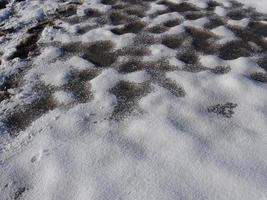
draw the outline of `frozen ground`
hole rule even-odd
[[[243,0],[238,1],[218,0],[18,0],[0,0],[0,45],[1,54],[0,77],[0,200],[86,200],[217,200],[267,200],[267,15],[266,0]]]

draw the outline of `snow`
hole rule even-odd
[[[40,60],[42,60],[42,62],[52,62],[63,54],[62,50],[60,48],[52,47],[48,47],[44,49],[42,53],[39,57]]]
[[[157,25],[158,25],[165,22],[169,20],[173,20],[178,19],[183,20],[183,16],[175,12],[171,12],[173,13],[168,13],[160,15],[155,18],[151,21],[147,20],[149,25],[149,27],[151,27]]]
[[[209,21],[206,17],[201,18],[196,20],[188,20],[183,23],[185,26],[191,26],[195,27],[200,28],[206,23]]]
[[[60,104],[69,104],[75,101],[74,100],[74,99],[71,94],[63,91],[58,91],[54,93],[54,97],[56,101]]]
[[[215,13],[220,16],[225,16],[226,15],[226,11],[223,7],[219,6],[218,5],[215,9]]]
[[[147,47],[151,54],[138,57],[134,55],[120,55],[117,62],[108,67],[103,67],[78,53],[62,48],[62,44],[89,44],[100,41],[111,41],[115,44],[113,52],[124,47],[138,45],[133,42],[138,34],[130,33],[119,35],[110,31],[115,25],[97,25],[95,19],[87,19],[76,24],[71,24],[63,17],[46,26],[40,34],[38,42],[40,54],[22,58],[8,59],[16,51],[16,47],[25,37],[28,29],[50,18],[56,9],[64,6],[71,2],[77,3],[77,16],[82,16],[87,8],[96,8],[107,14],[112,6],[102,4],[100,0],[68,1],[49,0],[45,1],[28,0],[20,2],[11,1],[6,8],[0,11],[1,28],[16,27],[17,31],[6,34],[1,41],[0,90],[0,100],[7,92],[8,98],[0,101],[0,199],[55,200],[71,200],[75,199],[110,200],[120,199],[131,200],[169,200],[176,199],[199,200],[267,200],[267,84],[250,79],[250,73],[266,71],[257,64],[257,58],[265,55],[266,51],[230,60],[223,60],[217,54],[198,52],[197,66],[204,66],[203,70],[195,72],[186,69],[191,66],[176,58],[180,51],[161,44],[161,37],[170,34],[185,34],[185,27],[190,26],[202,30],[209,21],[208,16],[193,20],[186,20],[182,14],[176,12],[166,13],[152,19],[147,15],[140,20],[148,24],[146,28],[161,24],[170,19],[181,19],[181,24],[172,27],[160,34],[151,34],[157,40]],[[51,90],[51,108],[36,118],[34,106],[27,112],[27,108],[37,101],[40,94],[35,89],[36,83],[41,83]],[[23,110],[19,112],[24,121],[32,120],[23,130],[17,130],[16,136],[10,135],[5,119],[8,114],[16,113],[22,106]],[[215,42],[219,47],[229,41],[236,40],[237,37],[225,24],[209,30],[216,35]],[[75,98],[75,92],[64,89],[71,79],[74,72],[80,73],[81,79],[75,86],[93,97],[82,103]],[[150,68],[126,73],[118,70],[122,61],[136,59],[141,62],[152,62]],[[227,102],[237,104],[231,117],[226,117],[221,113],[209,112],[207,108],[214,105],[223,105]],[[266,13],[267,3],[263,0],[238,0],[248,6],[254,6],[258,11]],[[216,0],[224,5],[216,7],[214,12],[218,15],[227,18],[227,13],[231,7],[231,2],[227,0]],[[249,18],[238,20],[227,19],[227,25],[248,28]],[[129,113],[118,119],[112,118],[121,100]],[[167,6],[148,1],[151,7],[146,9],[148,15],[164,10]],[[127,83],[121,90],[130,96],[129,103],[123,93],[121,98],[113,89],[120,83]],[[184,90],[186,95],[176,97],[171,91],[172,84]],[[207,0],[187,0],[204,10],[207,6]],[[155,62],[165,59],[173,67],[169,70],[167,64],[157,71]],[[12,87],[2,90],[11,74],[18,78],[18,83],[9,83]],[[228,73],[216,74],[212,71],[218,66],[231,67]],[[82,34],[78,34],[77,27],[91,25],[95,27]],[[190,51],[186,45],[191,40],[184,40],[184,52]],[[135,88],[145,88],[144,94],[139,95]],[[16,126],[16,119],[11,119],[9,126]],[[175,3],[185,2],[182,0],[170,0]],[[13,8],[17,14],[12,15]]]
[[[49,66],[43,66],[41,70],[40,70],[43,75],[42,74],[41,78],[45,83],[49,85],[49,84],[57,86],[61,86],[67,83],[68,79],[70,75],[70,69],[66,69],[65,67],[65,63],[57,62],[55,63],[54,63]]]
[[[240,20],[228,20],[228,24],[234,26],[246,27],[248,25],[249,21],[249,19],[245,19],[247,18]]]
[[[211,30],[212,32],[222,38],[219,39],[221,40],[216,41],[221,44],[222,44],[233,40],[237,38],[235,37],[234,33],[224,26],[220,26]]]
[[[68,62],[72,68],[73,67],[74,69],[83,70],[87,69],[91,69],[95,66],[92,63],[86,60],[81,58],[82,57],[76,56],[74,56],[70,58]]]
[[[145,62],[146,61],[149,61],[162,58],[175,57],[176,52],[173,50],[161,44],[154,44],[156,45],[151,45],[150,50],[151,51],[151,55],[144,57]]]
[[[240,2],[244,4],[248,7],[252,7],[257,9],[258,11],[263,13],[267,13],[267,2],[264,0],[256,0],[252,2],[253,1],[247,0],[237,0]]]

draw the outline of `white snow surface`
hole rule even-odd
[[[170,91],[152,82],[152,90],[146,95],[138,100],[137,105],[142,112],[137,111],[119,121],[109,119],[119,100],[109,91],[121,81],[126,81],[137,84],[145,84],[152,77],[144,70],[123,74],[112,68],[103,69],[98,76],[87,82],[94,98],[88,102],[75,104],[73,95],[61,89],[69,81],[73,70],[98,70],[97,66],[78,55],[70,55],[66,58],[61,48],[52,46],[44,47],[39,55],[31,61],[24,61],[19,59],[7,60],[14,51],[16,46],[26,33],[24,27],[33,25],[45,19],[51,13],[64,4],[64,1],[50,0],[27,0],[22,2],[10,1],[6,9],[0,11],[0,21],[6,22],[5,27],[22,27],[15,35],[11,35],[8,41],[4,40],[1,48],[3,52],[1,70],[2,74],[9,74],[18,69],[33,66],[26,71],[24,89],[12,97],[12,101],[1,101],[0,106],[0,114],[19,105],[29,104],[35,98],[31,83],[37,79],[45,84],[58,88],[53,94],[54,99],[60,106],[39,117],[15,137],[9,135],[4,125],[0,121],[0,199],[16,199],[35,200],[147,200],[267,200],[267,84],[253,81],[248,78],[251,72],[263,72],[264,70],[258,66],[253,57],[243,57],[232,60],[223,60],[214,55],[201,55],[199,63],[211,69],[221,65],[230,66],[231,72],[221,75],[213,74],[209,69],[196,73],[181,70],[185,64],[176,58],[176,51],[161,44],[154,44],[149,47],[151,54],[143,57],[145,62],[167,57],[176,69],[165,73],[166,77],[184,89],[186,95],[178,99]],[[46,26],[38,42],[47,44],[77,42],[85,43],[111,39],[116,44],[115,49],[123,48],[133,41],[134,34],[130,33],[119,36],[109,31],[111,25],[90,30],[82,35],[77,36],[74,25],[57,21],[58,25],[64,27],[64,30]],[[207,111],[206,107],[231,101],[238,105],[232,118],[227,118]],[[184,32],[184,26],[202,28],[209,18],[204,17],[196,20],[185,20],[180,24],[169,29],[164,35]],[[235,39],[234,34],[224,26],[210,30],[219,37],[218,43],[222,44]],[[149,21],[145,16],[143,20],[152,26],[170,19],[184,18],[177,13],[168,13]],[[254,6],[258,11],[267,13],[267,0],[238,0],[248,6]],[[78,11],[91,7],[105,11],[110,7],[102,5],[99,0],[83,0]],[[225,8],[232,6],[229,0],[216,0],[223,3],[223,7],[217,7],[215,12],[221,16],[225,15]],[[204,9],[208,0],[187,0]],[[228,21],[230,25],[246,26],[249,22],[245,19],[241,21]],[[19,18],[13,19],[8,17],[14,3]],[[149,14],[163,9],[163,5],[158,5],[153,2]],[[5,78],[0,76],[0,86]],[[171,0],[177,4],[183,0]]]
[[[265,13],[267,13],[267,2],[264,0],[253,0],[255,1],[247,0],[237,0],[240,2],[244,4],[248,7],[252,7],[257,9],[259,11]]]

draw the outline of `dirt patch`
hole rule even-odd
[[[129,15],[133,15],[138,17],[141,18],[145,17],[146,15],[146,9],[144,7],[138,6],[134,6],[132,7],[128,7],[123,11]]]
[[[113,50],[114,45],[113,42],[109,41],[99,41],[91,44],[89,46],[84,48],[82,57],[87,60],[99,67],[107,67],[114,63],[116,61],[117,57],[116,53]]]
[[[144,29],[146,25],[145,22],[139,21],[133,21],[135,22],[131,22],[125,25],[125,29],[126,33],[138,33]]]
[[[18,71],[5,78],[3,83],[4,84],[0,85],[0,91],[8,91],[10,89],[16,88],[20,87],[23,83],[23,71],[22,69],[18,69]]]
[[[265,57],[260,58],[257,62],[258,65],[266,71],[267,71],[267,56],[263,56]]]
[[[170,12],[166,6],[166,9],[162,10],[158,10],[148,15],[150,18],[155,18],[161,15],[166,14]]]
[[[7,0],[3,0],[1,1],[0,2],[0,10],[6,8],[6,6],[9,2]]]
[[[111,24],[116,25],[124,24],[126,23],[128,18],[126,14],[125,14],[121,11],[114,11],[109,14],[109,18],[111,22]]]
[[[36,26],[29,29],[28,32],[29,36],[22,40],[20,44],[16,47],[16,51],[14,53],[9,59],[13,59],[17,57],[21,58],[22,59],[26,59],[30,54],[33,55],[38,55],[37,46],[38,48],[37,42],[39,39],[41,33],[45,27],[48,23],[49,22],[45,22],[37,25]]]
[[[267,50],[267,42],[265,41],[264,41],[263,37],[258,34],[258,33],[253,31],[253,29],[247,28],[249,27],[243,28],[232,26],[228,26],[229,29],[238,37],[245,42],[245,43],[249,41],[254,43],[258,45],[262,50]]]
[[[185,31],[194,38],[204,39],[208,39],[216,36],[215,35],[215,34],[211,32],[208,30],[198,28],[187,26],[186,28],[185,26]]]
[[[197,54],[193,50],[189,50],[189,51],[182,52],[182,53],[177,55],[177,59],[178,59],[187,64],[197,64],[199,59]]]
[[[71,42],[69,43],[65,43],[61,45],[60,45],[62,49],[65,53],[78,53],[82,51],[83,47],[82,43],[80,42]]]
[[[18,188],[14,195],[13,199],[15,200],[19,200],[22,196],[24,192],[25,193],[27,189],[26,187],[21,187],[19,188]]]
[[[166,78],[163,76],[165,78],[162,78],[158,79],[158,84],[169,91],[171,94],[177,97],[184,97],[186,94],[185,90],[180,86],[178,86],[175,82],[171,80]]]
[[[122,64],[118,65],[118,71],[121,73],[129,73],[137,71],[146,69],[147,65],[146,63],[141,61],[142,60],[136,59],[130,59],[129,61],[121,63]]]
[[[202,52],[206,54],[216,54],[217,52],[217,46],[213,44],[216,38],[216,35],[209,31],[208,30],[200,29],[192,27],[186,27],[185,29],[188,34],[192,37],[192,45],[196,51]]]
[[[10,98],[10,94],[8,92],[4,91],[0,91],[0,103],[4,100],[9,99]]]
[[[137,45],[150,45],[155,44],[158,40],[159,39],[155,38],[156,37],[151,34],[141,33],[139,34],[137,34],[134,39],[134,44]]]
[[[117,0],[101,0],[101,3],[105,5],[115,5],[117,2]]]
[[[231,67],[229,66],[217,66],[209,71],[213,72],[211,73],[218,74],[225,74],[231,71]]]
[[[88,17],[100,17],[104,14],[97,9],[89,8],[88,8],[84,10],[85,15]]]
[[[246,10],[236,9],[237,10],[233,10],[227,13],[227,17],[228,17],[233,20],[241,20],[248,17],[247,14]]]
[[[267,83],[267,74],[266,73],[258,72],[254,72],[256,73],[252,73],[250,76],[252,79],[263,83]]]
[[[162,38],[162,44],[172,49],[176,49],[180,47],[183,42],[184,38],[182,35],[178,35],[172,34],[174,35],[164,35]]]
[[[204,25],[204,28],[209,29],[213,29],[226,24],[226,23],[225,19],[222,18],[216,15],[212,15],[207,18],[209,18],[209,22]]]
[[[168,31],[169,28],[163,25],[164,24],[158,24],[160,25],[156,25],[151,27],[147,29],[148,32],[156,34],[160,34],[165,32]]]
[[[57,9],[56,13],[62,17],[69,17],[75,15],[77,12],[77,5],[71,4],[69,5],[68,5],[61,7],[58,9]]]
[[[89,82],[91,80],[97,76],[98,75],[98,71],[96,70],[84,70],[82,71],[74,71],[71,73],[71,77],[68,83],[64,86],[64,90],[72,93],[79,104],[80,103],[84,103],[92,99],[91,86]]]
[[[235,0],[231,0],[230,3],[231,1],[231,6],[234,8],[238,8],[240,9],[245,5],[243,4],[242,3]]]
[[[254,51],[252,47],[248,44],[241,40],[234,40],[236,41],[231,41],[225,44],[220,47],[219,52],[219,56],[221,59],[228,60],[233,60],[242,57],[247,57],[252,55]]]
[[[120,3],[117,3],[113,5],[112,6],[112,10],[122,10],[127,8],[128,6],[128,4],[122,2],[118,2]]]
[[[217,115],[221,115],[225,117],[230,118],[233,116],[234,112],[234,108],[238,107],[236,106],[238,105],[234,103],[230,103],[228,102],[224,104],[219,104],[208,107],[208,112],[216,113]]]
[[[205,13],[199,12],[200,11],[196,11],[194,12],[190,12],[186,13],[184,17],[186,18],[184,19],[191,20],[196,20],[201,18],[205,16]]]
[[[183,69],[185,71],[193,73],[197,73],[208,69],[200,64],[188,64],[184,66]]]
[[[179,25],[182,23],[182,20],[178,18],[177,19],[173,19],[165,21],[163,24],[165,26],[169,28]]]
[[[140,57],[148,55],[151,53],[149,49],[147,47],[143,46],[139,45],[141,46],[131,46],[125,47],[121,49],[120,48],[117,52],[117,55],[122,56],[135,56]]]
[[[134,21],[129,23],[128,23],[121,28],[115,28],[110,31],[114,33],[115,34],[120,35],[128,33],[135,33],[135,34],[140,32],[145,28],[146,24],[144,22],[140,21]]]
[[[217,6],[221,6],[222,4],[216,1],[211,0],[209,1],[208,1],[206,10],[207,9],[209,11],[214,11]]]
[[[137,84],[124,81],[120,81],[117,85],[110,90],[110,94],[111,93],[115,95],[117,99],[117,104],[114,109],[111,119],[115,119],[116,120],[120,119],[126,114],[128,114],[134,110],[136,106],[137,101],[147,94],[148,92],[149,94],[149,87],[145,84]]]
[[[158,3],[158,4],[162,4],[168,7],[169,11],[172,12],[179,12],[181,13],[189,11],[199,11],[199,8],[192,4],[191,3],[183,2],[179,4],[174,3],[169,1],[163,0],[159,2]]]
[[[95,26],[87,25],[83,26],[78,27],[77,33],[80,34],[84,34],[91,30],[92,30],[96,27]]]
[[[17,136],[18,132],[24,130],[35,120],[50,110],[53,110],[56,106],[51,94],[52,94],[52,89],[47,86],[42,85],[40,84],[35,90],[41,95],[34,101],[31,104],[22,106],[18,108],[17,108],[7,115],[6,120],[5,118],[4,122],[11,136],[13,137]]]
[[[161,60],[149,62],[144,62],[137,58],[132,58],[134,59],[129,59],[129,60],[120,64],[119,64],[117,68],[120,73],[129,73],[142,70],[151,71],[155,71],[162,72],[174,70],[175,68],[169,64],[169,62],[165,60]]]
[[[248,26],[253,32],[254,33],[257,35],[265,37],[267,37],[267,24],[265,23],[264,23],[257,21],[250,21],[250,24],[249,22]]]

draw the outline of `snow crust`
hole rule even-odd
[[[0,108],[1,121],[6,110],[15,109],[17,105],[28,105],[37,98],[31,84],[37,80],[56,89],[52,96],[58,107],[44,114],[35,120],[15,137],[10,137],[2,121],[0,123],[0,199],[15,199],[14,195],[21,191],[20,199],[35,200],[82,200],[86,199],[99,200],[168,200],[175,199],[198,200],[267,200],[267,84],[250,80],[249,75],[254,72],[265,72],[255,61],[255,57],[251,56],[228,60],[224,60],[216,55],[200,55],[199,62],[208,69],[195,73],[184,70],[185,63],[176,58],[176,51],[162,44],[154,44],[149,47],[150,55],[144,56],[142,60],[148,62],[167,58],[176,69],[166,72],[165,77],[185,89],[186,96],[179,98],[175,97],[170,91],[154,81],[150,92],[138,100],[136,105],[142,112],[137,111],[119,121],[109,119],[119,101],[111,91],[119,82],[124,81],[139,85],[145,84],[153,78],[146,70],[121,74],[115,68],[102,69],[97,76],[86,82],[94,98],[88,102],[75,104],[75,97],[62,89],[69,81],[74,70],[99,70],[98,66],[79,55],[65,55],[61,47],[47,46],[41,49],[41,53],[32,60],[8,59],[21,39],[26,33],[26,28],[44,20],[59,7],[63,6],[66,1],[46,0],[48,1],[27,0],[23,2],[10,1],[6,9],[0,11],[0,22],[6,22],[5,27],[22,27],[17,33],[10,36],[9,41],[2,42],[1,50],[3,50],[0,79],[0,86],[4,84],[6,76],[17,70],[33,66],[26,71],[25,82],[22,91],[15,94],[10,101],[1,101]],[[57,29],[50,26],[43,29],[38,43],[45,44],[79,42],[83,44],[107,40],[114,42],[116,50],[126,47],[133,42],[135,34],[129,33],[118,35],[111,32],[111,25],[93,29],[81,35],[76,34],[74,25],[56,21],[63,29]],[[186,20],[179,13],[167,13],[153,19],[143,18],[149,27],[157,25],[171,19],[181,18],[182,23],[169,29],[163,35],[183,33],[185,25],[201,29],[209,20],[206,16],[196,20]],[[207,106],[232,102],[238,105],[232,118],[228,118],[207,111]],[[221,45],[236,39],[234,33],[225,26],[220,26],[210,31],[220,38],[216,41]],[[94,8],[106,12],[111,6],[101,4],[101,0],[84,0],[76,12],[82,16],[85,8]],[[238,0],[248,6],[252,6],[261,12],[267,13],[267,0]],[[229,0],[216,0],[224,4],[215,8],[215,13],[221,16],[226,16],[226,9],[232,5]],[[218,75],[211,72],[216,66],[230,66],[230,73]],[[248,19],[241,20],[228,20],[228,24],[243,27],[248,26]],[[199,8],[206,8],[208,0],[188,0]],[[152,3],[148,13],[151,14],[164,9],[163,5]],[[9,19],[11,7],[14,4],[20,18]],[[171,0],[177,4],[183,0]]]

